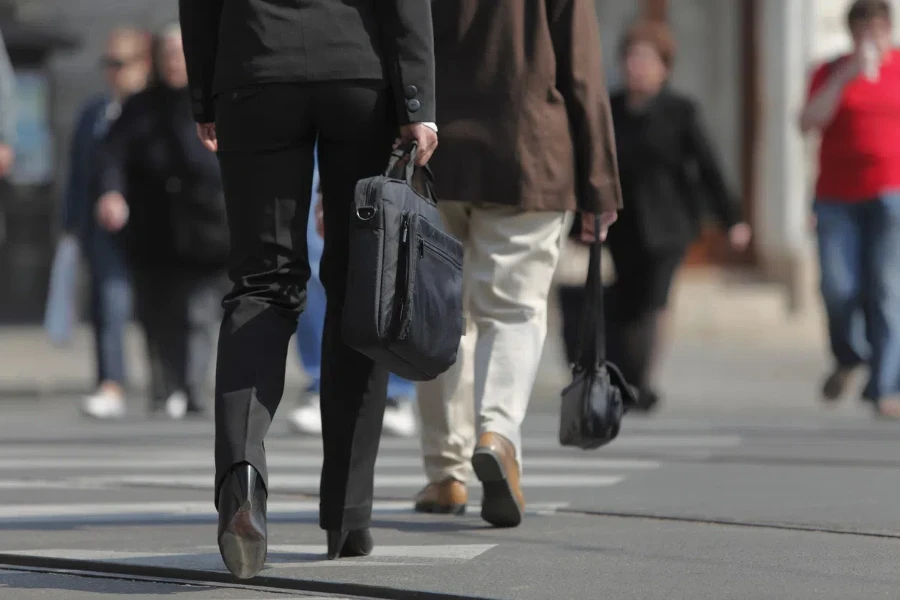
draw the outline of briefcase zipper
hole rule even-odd
[[[397,337],[398,340],[405,340],[408,334],[409,309],[408,304],[408,297],[411,291],[412,283],[412,279],[414,271],[412,257],[413,249],[410,241],[411,215],[408,213],[403,216],[401,235],[401,242],[404,252],[404,257],[405,271],[403,274],[404,286],[399,314],[399,329]]]

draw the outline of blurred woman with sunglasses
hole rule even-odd
[[[206,151],[196,135],[187,85],[188,81],[180,27],[176,24],[165,28],[156,38],[153,52],[156,82],[147,90],[132,97],[123,107],[122,115],[110,131],[102,148],[99,181],[101,195],[96,206],[97,221],[110,232],[123,231],[135,288],[136,313],[146,335],[151,381],[151,412],[163,411],[171,418],[179,419],[190,413],[203,413],[203,396],[221,312],[220,301],[227,284],[225,267],[230,246],[219,168],[215,156]]]
[[[91,318],[94,331],[97,390],[85,399],[82,410],[88,416],[99,419],[117,418],[124,414],[126,375],[124,333],[131,311],[131,291],[124,253],[119,235],[98,227],[91,213],[98,194],[94,177],[98,148],[109,128],[120,116],[123,102],[146,86],[150,70],[150,36],[139,29],[123,27],[110,32],[105,55],[100,61],[106,80],[108,90],[88,101],[81,111],[71,142],[70,171],[63,204],[62,225],[64,234],[77,238],[90,268]]]

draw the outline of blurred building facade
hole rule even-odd
[[[717,268],[740,265],[781,284],[792,304],[802,308],[803,286],[809,287],[809,274],[814,268],[809,220],[811,166],[810,151],[796,130],[796,118],[803,100],[807,76],[812,64],[849,46],[843,18],[850,0],[595,0],[602,32],[608,78],[614,86],[618,79],[617,44],[624,28],[639,15],[668,20],[679,44],[679,57],[674,76],[673,86],[692,95],[703,107],[708,127],[722,155],[726,173],[743,200],[745,214],[757,231],[752,254],[737,258],[728,252],[719,234],[709,231],[691,253],[689,264]],[[102,88],[102,74],[97,66],[109,28],[126,22],[153,29],[177,17],[177,0],[0,0],[0,7],[14,7],[20,20],[56,23],[79,36],[83,44],[75,51],[55,54],[49,62],[48,102],[50,141],[55,184],[58,188],[67,170],[65,152],[79,105]],[[42,306],[43,297],[35,297],[34,306]],[[52,231],[56,223],[48,219],[47,228]],[[900,14],[900,0],[894,0]]]

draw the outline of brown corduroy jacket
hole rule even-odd
[[[598,23],[593,0],[432,0],[436,62],[436,97],[440,144],[431,162],[436,179],[439,200],[519,206],[526,210],[579,210],[596,213],[622,207],[608,92],[603,73]]]

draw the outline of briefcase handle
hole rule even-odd
[[[414,173],[418,172],[424,176],[425,196],[434,203],[438,202],[434,193],[434,176],[431,168],[427,165],[420,167],[415,166],[415,162],[418,146],[416,140],[412,141],[402,144],[392,151],[391,156],[385,174],[386,177],[394,177],[394,173],[398,167],[398,163],[404,158],[408,156],[409,158],[404,167],[404,172],[402,176],[396,177],[404,179],[411,188],[415,189],[413,182]]]
[[[606,363],[606,330],[604,300],[604,288],[602,278],[602,263],[601,220],[599,215],[594,215],[594,239],[590,247],[590,255],[587,278],[585,284],[583,302],[579,322],[580,332],[577,349],[576,366],[584,370],[589,370]]]

